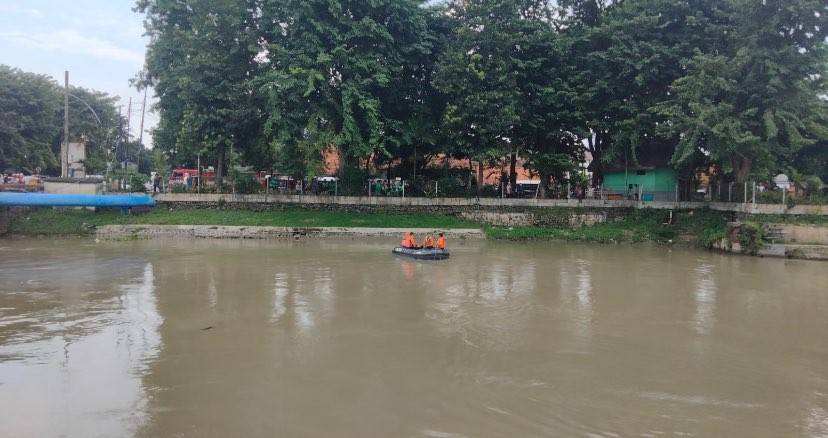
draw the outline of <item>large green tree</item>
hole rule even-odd
[[[491,162],[511,153],[515,147],[512,143],[515,125],[519,122],[520,91],[518,86],[519,76],[517,68],[520,48],[516,39],[520,8],[516,0],[459,0],[450,2],[449,8],[459,21],[453,40],[448,46],[437,66],[436,87],[448,95],[448,103],[444,117],[445,129],[450,132],[449,137],[455,144],[456,154],[465,155],[478,162],[478,193],[484,179],[483,168],[484,163]]]
[[[317,155],[330,146],[335,146],[346,163],[353,163],[377,153],[386,154],[395,141],[394,134],[404,122],[392,108],[398,102],[396,94],[415,68],[412,63],[431,51],[422,0],[343,1],[339,0],[265,0],[262,10],[262,26],[264,46],[267,50],[262,74],[258,81],[261,92],[267,97],[268,131],[277,143],[298,142],[316,146]]]
[[[16,68],[0,65],[0,171],[28,169],[32,173],[37,166],[43,169],[60,169],[59,153],[54,150],[55,142],[62,126],[62,110],[63,98],[55,81],[47,76],[24,72]]]
[[[677,166],[692,160],[700,154],[715,162],[737,182],[745,182],[754,170],[766,174],[780,168],[782,163],[794,159],[796,151],[826,137],[826,114],[825,89],[828,25],[828,4],[819,0],[768,0],[760,3],[744,0],[729,0],[724,7],[716,51],[699,51],[686,65],[686,75],[676,80],[671,89],[672,99],[657,108],[659,113],[669,118],[669,122],[662,126],[662,134],[669,136],[679,135],[679,141],[672,160]]]
[[[576,92],[573,103],[584,119],[575,130],[585,141],[593,159],[591,167],[596,185],[602,181],[605,164],[646,162],[651,165],[667,165],[677,136],[665,138],[656,136],[657,127],[666,122],[666,116],[649,110],[668,99],[670,85],[684,74],[685,61],[693,56],[693,50],[710,50],[707,32],[713,32],[710,22],[715,19],[714,1],[704,0],[643,0],[634,2],[614,2],[578,1],[561,3],[569,6],[565,15],[563,35],[572,42],[571,62],[575,65],[570,80]]]
[[[24,72],[15,68],[0,65],[0,171],[23,170],[34,174],[38,169],[45,174],[60,174],[60,147],[64,133],[64,88],[48,76]],[[112,146],[118,133],[118,126],[115,99],[106,93],[77,87],[69,87],[69,139],[84,141],[86,146],[86,159],[84,164],[88,173],[95,173],[105,170],[111,158]]]
[[[561,182],[577,171],[583,158],[583,146],[577,133],[582,122],[582,109],[574,105],[578,97],[571,80],[579,73],[571,61],[573,54],[571,40],[561,34],[553,27],[555,12],[552,2],[533,0],[522,0],[517,3],[519,16],[516,22],[514,63],[517,76],[519,121],[513,129],[513,143],[524,160],[524,166],[529,168],[541,177],[541,191],[545,190],[547,184],[553,180]],[[515,185],[515,160],[511,159],[510,182]]]
[[[222,182],[227,152],[232,145],[239,152],[253,152],[259,145],[260,128],[263,118],[255,95],[249,88],[257,67],[255,59],[261,50],[258,44],[259,35],[256,20],[262,6],[258,0],[198,0],[182,1],[138,0],[136,10],[146,14],[145,26],[151,38],[147,53],[145,83],[152,84],[159,99],[160,121],[154,144],[167,152],[175,164],[194,164],[197,157],[204,163],[215,163],[217,181]]]

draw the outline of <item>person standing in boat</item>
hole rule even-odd
[[[423,247],[427,249],[433,249],[434,247],[434,238],[432,234],[433,233],[427,233],[423,243]]]
[[[438,233],[438,238],[436,244],[436,249],[441,250],[445,250],[446,243],[445,238],[443,233]]]
[[[402,240],[401,245],[402,247],[406,248],[410,248],[414,249],[418,248],[418,247],[414,238],[412,232],[408,231],[410,232],[406,232]]]

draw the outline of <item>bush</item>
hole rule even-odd
[[[365,184],[366,179],[361,169],[353,167],[347,167],[342,169],[339,175],[338,186],[337,188],[339,196],[360,196],[367,195],[367,188]]]
[[[756,203],[761,204],[782,204],[782,194],[781,190],[766,190],[764,191],[756,193]]]
[[[741,252],[756,255],[758,251],[762,246],[761,229],[756,223],[747,222],[742,224],[739,234],[739,241],[741,245]]]
[[[466,198],[474,197],[475,193],[474,188],[466,186],[458,177],[445,177],[437,180],[437,197]]]
[[[241,194],[253,194],[258,192],[259,186],[258,182],[252,175],[248,174],[238,174],[234,179],[233,183],[235,192]]]
[[[146,192],[146,185],[149,181],[149,177],[143,174],[138,173],[134,173],[129,175],[127,179],[127,183],[130,187],[130,192],[139,193]]]

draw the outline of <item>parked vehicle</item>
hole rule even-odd
[[[199,173],[198,169],[173,169],[170,174],[169,183],[168,181],[170,187],[174,187],[177,185],[182,185],[186,184],[188,188],[197,187],[199,183]],[[204,169],[201,173],[201,175],[204,179],[204,184],[208,185],[215,184],[215,172],[212,167]],[[189,185],[187,182],[187,177],[189,174]]]

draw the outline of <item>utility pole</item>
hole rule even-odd
[[[68,154],[69,132],[69,117],[68,113],[69,109],[69,73],[67,69],[65,72],[64,107],[64,140],[61,146],[61,177],[68,177]]]
[[[117,154],[118,152],[118,146],[122,139],[123,135],[123,130],[121,110],[123,105],[118,105],[118,109],[119,113],[118,118],[118,137],[116,141],[115,148],[115,158],[114,162],[119,163]]]
[[[129,161],[129,156],[128,145],[130,136],[131,118],[131,96],[129,99],[128,112],[127,131],[125,149],[125,164],[124,168],[127,169]]]
[[[143,146],[142,140],[143,134],[144,120],[146,103],[147,93],[147,88],[145,85],[144,94],[142,109],[142,114],[140,126],[138,151],[137,164],[138,168],[140,168],[140,154],[142,150]]]

